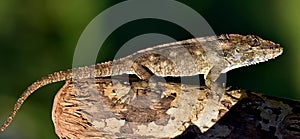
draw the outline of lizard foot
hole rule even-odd
[[[131,90],[133,89],[130,89],[128,93],[120,98],[113,103],[118,104],[129,104],[131,100],[133,100],[136,95],[136,93]]]

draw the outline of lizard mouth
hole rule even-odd
[[[272,50],[271,53],[270,53],[266,55],[265,56],[266,61],[268,61],[270,59],[274,59],[279,56],[283,53],[283,48],[279,46],[279,43],[277,48],[274,49],[276,50]]]
[[[279,56],[283,53],[283,48],[279,47],[280,48],[276,48],[276,50],[271,50],[274,51],[270,53],[265,55],[264,57],[256,56],[258,57],[247,60],[247,62],[245,62],[245,64],[246,66],[258,64],[258,63],[267,61],[273,59],[274,59]]]

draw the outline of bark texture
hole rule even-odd
[[[93,139],[102,138],[174,138],[179,139],[187,138],[191,139],[214,138],[265,138],[300,139],[300,102],[267,96],[256,93],[243,90],[228,89],[219,104],[217,118],[212,118],[215,124],[202,134],[196,125],[206,118],[201,117],[201,113],[206,106],[206,101],[209,90],[203,87],[188,85],[172,82],[163,82],[149,83],[132,78],[128,81],[121,77],[116,80],[105,78],[89,79],[73,81],[67,81],[57,94],[54,101],[52,113],[52,117],[55,127],[56,134],[62,139],[76,139],[89,138]]]

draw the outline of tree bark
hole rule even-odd
[[[52,112],[52,117],[55,127],[55,132],[61,139],[92,138],[151,138],[173,138],[177,139],[184,138],[212,138],[267,138],[281,138],[286,139],[291,138],[295,139],[300,138],[300,103],[296,101],[266,96],[256,93],[243,90],[228,89],[218,105],[218,117],[213,120],[215,124],[203,133],[195,124],[207,119],[200,117],[207,104],[207,95],[209,91],[207,88],[194,85],[189,85],[172,82],[156,82],[148,83],[131,77],[128,82],[124,77],[117,77],[117,81],[109,78],[85,79],[86,80],[69,81],[62,87],[55,97]]]

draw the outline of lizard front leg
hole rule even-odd
[[[225,79],[223,78],[219,78],[221,74],[225,67],[226,66],[215,65],[217,66],[213,66],[209,71],[204,77],[205,77],[205,83],[208,88],[210,88],[211,92],[212,93],[208,96],[211,97],[213,98],[211,99],[215,99],[220,100],[223,94],[224,94],[225,89],[224,83],[225,85]],[[219,98],[216,98],[217,97]]]
[[[204,106],[203,105],[204,109],[200,111],[199,112],[196,117],[197,117],[197,120],[193,121],[193,125],[194,124],[199,127],[200,131],[203,133],[205,132],[216,123],[216,119],[218,118],[219,114],[219,106],[220,100],[225,92],[225,89],[222,84],[225,83],[225,80],[221,78],[220,80],[219,78],[224,68],[225,67],[221,65],[223,64],[217,64],[211,68],[207,74],[205,74],[205,81],[206,85],[209,89],[210,90],[207,95],[207,100]]]

